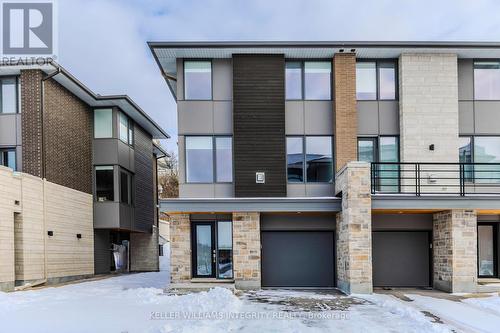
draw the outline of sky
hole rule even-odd
[[[177,128],[176,105],[147,46],[146,41],[228,41],[232,40],[343,41],[500,41],[500,1],[490,0],[326,0],[225,0],[58,0],[59,46],[58,62],[94,91],[101,94],[127,94],[139,104],[144,110],[173,137],[164,144],[170,151],[177,151]]]

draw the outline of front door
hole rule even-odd
[[[216,269],[215,238],[215,230],[213,222],[194,222],[192,228],[193,226],[193,277],[204,278],[211,278],[215,277]]]
[[[479,277],[497,277],[496,246],[497,240],[496,233],[496,224],[478,224],[478,269]]]

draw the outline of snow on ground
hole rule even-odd
[[[472,300],[460,303],[413,295],[408,295],[415,301],[406,302],[392,296],[379,294],[367,295],[343,296],[332,292],[316,291],[265,290],[234,295],[232,291],[222,288],[215,288],[209,291],[180,295],[173,295],[165,291],[169,278],[168,270],[155,273],[132,274],[56,287],[9,293],[0,293],[0,332],[94,333],[125,332],[173,333],[252,332],[266,333],[277,332],[415,332],[467,332],[493,332],[493,327],[500,327],[500,302],[498,298]],[[443,317],[445,324],[436,322],[433,318],[422,314],[422,309]],[[161,267],[168,269],[168,260],[162,257]]]
[[[414,301],[409,303],[419,310],[428,311],[442,319],[446,323],[463,332],[487,332],[496,333],[500,331],[500,297],[496,296],[487,298],[470,298],[459,302],[425,296],[410,294],[404,295]]]

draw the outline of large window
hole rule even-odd
[[[486,62],[482,61],[480,62],[474,62],[474,98],[477,100],[500,100],[500,62],[496,61],[490,61]]]
[[[0,114],[3,113],[5,114],[10,113],[17,113],[18,111],[17,78],[0,78]]]
[[[308,61],[304,62],[292,61],[287,61],[285,67],[285,84],[286,100],[299,100],[303,99],[310,100],[331,100],[331,62],[325,61]]]
[[[393,136],[381,136],[379,137],[362,137],[358,138],[358,160],[368,162],[399,162],[399,145],[398,138]],[[398,192],[399,188],[399,166],[396,164],[382,164],[376,166],[377,177],[378,183],[376,185],[378,190],[384,192]]]
[[[212,65],[211,61],[184,61],[184,96],[186,100],[212,100]]]
[[[232,182],[232,137],[188,136],[185,138],[186,152],[186,181],[189,183],[204,183],[223,182]]]
[[[377,62],[361,61],[356,63],[356,94],[357,100],[393,100],[397,99],[396,92],[396,66],[395,62]]]
[[[333,182],[333,167],[332,138],[329,136],[308,136],[306,137],[287,137],[287,174],[288,182],[292,183],[307,182],[311,183],[316,182]]]
[[[94,112],[94,138],[111,138],[113,134],[112,110],[113,109],[95,109]]]
[[[97,201],[101,202],[110,201],[114,201],[114,177],[113,166],[95,166],[96,178],[96,197]]]
[[[133,123],[130,118],[128,118],[123,112],[119,112],[119,137],[121,141],[127,144],[132,145],[133,145]]]
[[[10,149],[0,149],[0,165],[2,165],[12,169],[15,171],[17,170],[16,167],[16,152],[14,148]]]

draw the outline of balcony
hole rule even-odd
[[[371,190],[372,194],[377,195],[381,194],[394,195],[402,194],[413,196],[437,196],[441,195],[462,197],[469,196],[483,196],[500,195],[500,163],[409,163],[387,162],[375,162],[371,164]]]

